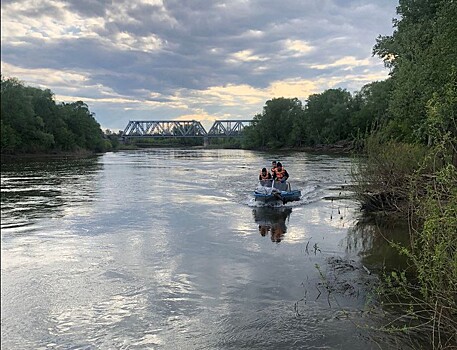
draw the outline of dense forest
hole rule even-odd
[[[101,152],[111,148],[111,142],[105,138],[98,123],[84,101],[56,104],[52,91],[26,86],[15,78],[4,79],[2,76],[1,81],[1,154],[33,153],[73,152],[86,151]]]
[[[243,148],[284,148],[323,145],[329,145],[344,141],[357,141],[364,137],[372,130],[387,120],[388,97],[392,90],[391,80],[386,81],[376,82],[365,85],[360,91],[353,94],[343,89],[330,89],[318,94],[314,94],[308,97],[303,106],[301,101],[296,98],[277,98],[267,101],[261,114],[255,115],[253,125],[244,130]]]

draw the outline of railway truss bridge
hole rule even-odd
[[[132,139],[157,138],[203,138],[206,144],[210,138],[219,138],[238,137],[242,136],[242,132],[245,127],[251,125],[252,120],[215,120],[208,132],[199,121],[192,120],[188,121],[168,121],[130,121],[124,130],[121,138],[125,141]]]

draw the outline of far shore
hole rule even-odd
[[[66,158],[72,159],[92,157],[104,153],[96,153],[85,150],[81,150],[74,152],[62,152],[40,153],[28,153],[6,154],[1,154],[1,161],[5,162],[23,160],[25,161],[36,160],[65,159]],[[302,147],[280,148],[276,149],[266,148],[253,149],[257,151],[270,152],[299,152],[331,154],[349,154],[355,151],[351,142],[345,142],[331,145],[319,145]],[[120,147],[109,152],[146,149],[155,148],[161,148],[212,149],[242,149],[240,148],[232,147],[221,145],[198,146],[174,145],[167,145],[152,145],[148,147],[144,146],[129,145],[126,147],[122,147],[126,145],[120,145]]]

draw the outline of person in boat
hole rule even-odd
[[[289,177],[289,175],[285,168],[282,166],[281,162],[278,162],[274,172],[273,175],[273,179],[282,183],[285,183]]]
[[[268,172],[266,168],[262,168],[262,169],[259,175],[259,180],[261,185],[264,186],[271,186],[271,182],[273,178],[270,172]]]
[[[273,179],[275,182],[275,187],[279,189],[280,190],[286,190],[287,186],[286,181],[288,180],[289,176],[289,175],[285,168],[283,167],[282,166],[281,162],[278,162],[276,168],[276,169],[273,175]],[[280,185],[278,183],[279,181]]]
[[[271,173],[273,176],[276,170],[277,163],[274,159],[274,161],[272,161],[272,163]]]

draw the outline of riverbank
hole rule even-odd
[[[277,149],[268,147],[248,148],[251,150],[267,152],[278,151],[285,151],[317,153],[324,153],[347,154],[351,153],[355,151],[354,142],[352,141],[345,140],[332,144],[319,144],[312,146],[282,147]],[[241,145],[231,144],[213,144],[209,143],[208,145],[188,145],[172,143],[152,144],[143,143],[136,145],[132,143],[130,144],[120,144],[117,150],[141,149],[148,148],[176,148],[189,147],[193,149],[245,149]]]
[[[277,151],[284,152],[303,152],[312,153],[335,154],[349,154],[354,152],[353,142],[349,141],[342,141],[334,144],[320,144],[313,146],[293,147],[276,149],[266,148],[257,148],[252,150],[258,151],[267,152]],[[28,153],[6,154],[1,154],[1,161],[4,162],[22,160],[41,160],[50,159],[73,158],[81,158],[94,156],[101,153],[92,152],[87,150],[80,150],[75,152],[62,152],[40,153]],[[156,144],[137,144],[131,143],[127,144],[121,143],[116,148],[107,151],[118,151],[163,148],[173,148],[180,149],[184,148],[199,149],[244,149],[240,146],[229,144],[190,145],[172,143]]]
[[[385,269],[378,292],[384,308],[400,309],[398,318],[384,327],[389,332],[400,332],[415,336],[426,337],[430,347],[436,349],[444,349],[457,347],[457,256],[457,169],[455,165],[455,138],[442,137],[440,142],[431,147],[393,141],[383,142],[379,135],[372,135],[366,142],[365,150],[366,156],[353,173],[355,189],[365,215],[380,217],[389,220],[398,217],[408,222],[410,236],[407,242],[400,243],[394,238],[386,238],[392,246],[408,260],[404,269]]]

